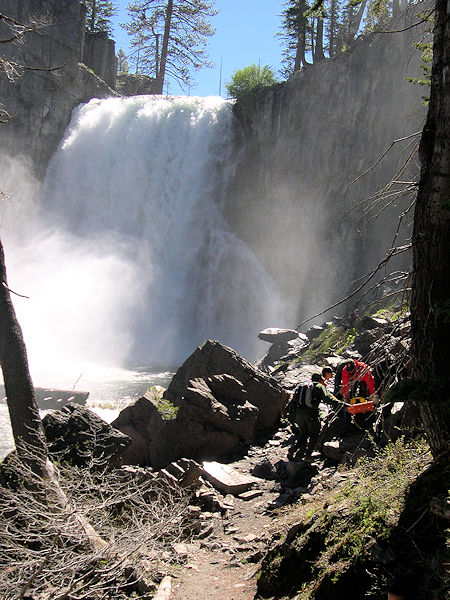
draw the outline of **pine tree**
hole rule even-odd
[[[340,16],[340,10],[341,4],[340,0],[329,0],[325,5],[325,9],[327,18],[325,22],[325,34],[327,42],[327,49],[330,57],[334,56],[338,51],[337,36],[338,38],[338,28]]]
[[[169,78],[178,82],[181,87],[192,85],[191,69],[197,70],[203,66],[212,66],[206,52],[206,38],[214,33],[208,18],[217,14],[213,0],[136,0],[128,6],[129,21],[122,25],[130,35],[132,51],[130,57],[134,62],[137,73],[144,73],[155,77],[157,84],[157,93],[162,93],[165,81]]]
[[[306,14],[310,7],[306,0],[288,0],[285,4],[286,7],[282,14],[283,18],[282,25],[284,31],[280,34],[282,38],[285,47],[283,51],[285,67],[283,74],[289,77],[294,72],[300,70],[301,67],[308,64],[306,56],[312,45],[312,20]]]
[[[123,49],[120,48],[117,54],[117,72],[120,73],[126,73],[126,75],[129,71],[129,66],[128,62],[127,57],[124,52]]]
[[[102,31],[106,32],[110,34],[112,31],[111,17],[117,13],[117,4],[112,0],[83,0],[87,8],[86,25],[86,30],[91,33]]]

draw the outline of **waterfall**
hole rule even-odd
[[[252,251],[231,232],[222,215],[228,180],[233,175],[232,104],[219,98],[171,98],[141,96],[122,99],[93,100],[75,110],[64,139],[49,166],[38,204],[21,206],[15,229],[6,236],[5,245],[13,249],[7,264],[16,288],[31,297],[29,301],[22,300],[18,309],[28,348],[33,356],[56,357],[115,365],[177,365],[206,339],[213,338],[232,347],[251,360],[264,351],[255,337],[260,329],[280,322],[282,304],[275,286]]]

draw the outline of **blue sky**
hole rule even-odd
[[[222,75],[221,96],[226,97],[225,84],[230,81],[231,76],[235,71],[252,63],[267,64],[278,74],[282,57],[280,41],[275,35],[281,26],[281,13],[283,9],[283,0],[216,0],[215,5],[220,14],[210,19],[217,32],[208,39],[208,52],[211,59],[215,64],[214,68],[201,70],[193,74],[198,85],[190,90],[191,95],[205,96],[219,94],[220,74],[220,66],[222,60]],[[116,54],[120,47],[127,53],[128,49],[128,35],[118,24],[127,20],[126,8],[128,0],[119,0],[119,13],[113,20],[114,24],[113,37],[116,43]],[[180,87],[175,83],[169,86],[169,94],[182,94]]]

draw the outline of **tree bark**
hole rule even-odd
[[[92,8],[90,20],[90,32],[94,32],[95,31],[96,15],[97,12],[96,7],[96,0],[92,0]]]
[[[318,17],[317,19],[316,38],[315,48],[314,55],[314,62],[319,62],[325,59],[324,51],[323,46],[323,41],[324,23],[322,18]]]
[[[47,472],[47,447],[29,370],[26,350],[20,326],[17,320],[7,284],[5,261],[3,247],[0,240],[0,364],[2,369],[12,430],[18,455],[37,475],[44,476]]]
[[[165,20],[165,24],[161,52],[161,56],[159,66],[159,71],[156,80],[156,94],[162,94],[163,91],[168,52],[168,47],[170,35],[172,15],[173,11],[173,0],[168,0],[166,8]]]
[[[429,382],[428,389],[436,387],[435,397],[424,397],[420,404],[421,415],[432,452],[435,456],[449,447],[449,407],[450,399],[448,370],[450,362],[450,213],[450,119],[449,82],[450,71],[449,58],[450,48],[449,17],[447,13],[447,0],[436,0],[430,104],[419,150],[421,165],[421,172],[414,218],[413,243],[412,318],[412,348],[415,361],[414,378],[421,382]]]

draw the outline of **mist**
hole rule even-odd
[[[2,203],[0,214],[10,288],[28,298],[14,297],[15,308],[23,331],[32,368],[62,362],[91,362],[102,366],[176,365],[207,338],[219,339],[253,361],[261,351],[256,335],[261,328],[283,322],[284,310],[278,289],[252,250],[230,230],[222,215],[225,189],[234,169],[232,150],[231,104],[221,99],[136,97],[125,99],[94,100],[76,109],[58,152],[53,157],[42,185],[35,181],[24,163],[3,159],[0,186],[12,199]]]

